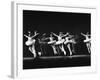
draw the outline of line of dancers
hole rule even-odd
[[[66,46],[68,48],[69,54],[71,57],[73,55],[74,51],[74,46],[73,45],[77,43],[75,40],[75,39],[74,35],[69,34],[69,32],[68,32],[64,34],[62,33],[64,32],[59,32],[58,36],[56,33],[51,32],[49,36],[47,37],[46,38],[46,33],[42,34],[42,35],[36,31],[34,31],[34,35],[32,37],[31,34],[33,34],[29,31],[28,30],[28,35],[23,35],[27,38],[27,42],[26,40],[25,45],[29,47],[29,51],[34,55],[34,58],[36,58],[38,54],[40,56],[44,54],[47,54],[46,50],[44,49],[46,49],[46,45],[49,46],[47,45],[51,46],[51,47],[53,51],[54,55],[60,54],[62,51],[63,53],[66,57],[67,53],[64,46]],[[91,41],[90,36],[87,32],[86,34],[81,33],[81,35],[85,37],[85,40],[83,41],[86,45],[87,49],[90,54],[91,50]],[[71,49],[71,44],[73,47],[73,49]],[[38,46],[36,46],[37,43]],[[42,47],[45,46],[44,48]]]

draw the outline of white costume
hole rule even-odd
[[[89,53],[91,53],[91,39],[88,37],[91,35],[86,34],[86,35],[82,33],[81,34],[87,39],[84,40],[84,44],[85,42]]]
[[[72,51],[70,47],[71,46],[70,43],[73,43],[71,44],[75,43],[74,39],[70,39],[71,37],[72,36],[67,37],[69,36],[65,37],[65,41],[64,44],[67,45],[69,51],[70,53],[70,57],[72,55]]]
[[[54,52],[54,54],[58,54],[57,53],[55,46],[56,40],[53,40],[52,34],[49,38],[45,38],[51,40],[47,43],[50,44]]]
[[[58,40],[55,44],[55,45],[59,45],[59,49],[60,48],[63,53],[64,51],[64,55],[66,55],[66,52],[64,48],[63,44],[65,40],[61,38],[63,37],[67,35],[68,34],[62,35],[64,36],[57,35],[53,33],[58,39]]]
[[[34,36],[30,36],[30,33],[29,36],[25,35],[24,36],[28,39],[25,43],[28,47],[29,45],[29,51],[33,53],[35,59],[36,55],[35,44],[36,40],[35,39],[31,39],[33,38],[37,35],[38,35],[36,32]]]

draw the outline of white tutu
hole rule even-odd
[[[31,44],[35,43],[35,40],[28,40],[28,42],[27,40],[25,44],[28,46],[33,45]]]
[[[91,41],[91,39],[87,39],[83,41],[86,42],[84,43],[89,42]]]
[[[49,41],[48,44],[53,44],[57,41],[55,40],[53,41]]]
[[[62,44],[65,40],[63,39],[61,40],[56,42],[56,45]]]

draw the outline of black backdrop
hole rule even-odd
[[[23,10],[23,34],[28,34],[27,32],[29,31],[34,32],[34,30],[36,30],[41,33],[42,31],[42,33],[46,32],[47,34],[51,32],[57,32],[55,33],[62,32],[69,32],[73,34],[80,34],[82,32],[84,33],[89,32],[90,34],[91,20],[91,14],[83,13],[77,13],[61,12],[57,12],[41,11],[35,11],[27,10]],[[25,46],[25,41],[27,40],[24,36],[23,39],[23,48],[24,56],[32,56],[32,54],[28,51],[28,47]]]

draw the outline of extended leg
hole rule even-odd
[[[70,54],[71,57],[72,54],[72,50],[71,52],[70,44],[67,45],[67,46],[69,50]]]
[[[89,43],[89,48],[91,54],[91,43]]]
[[[36,56],[35,46],[33,44],[32,48],[32,52],[34,55],[34,59]]]
[[[61,48],[64,53],[65,56],[66,54],[66,52],[63,45],[62,44]]]
[[[73,43],[72,44],[72,52],[75,53],[75,48],[73,47],[75,47]]]
[[[57,53],[55,46],[52,45],[52,46],[54,53],[54,54],[58,54]]]
[[[29,50],[32,54],[32,47],[29,47]]]
[[[87,48],[89,53],[90,53],[89,50],[89,45],[90,44],[86,43]]]

